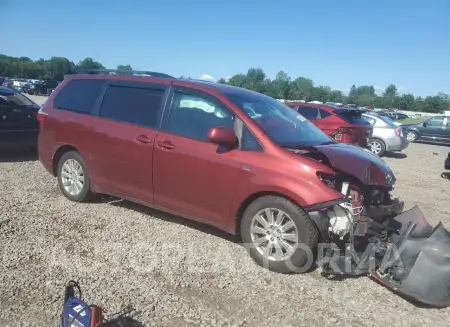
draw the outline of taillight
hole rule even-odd
[[[395,130],[395,132],[396,136],[401,137],[403,137],[403,131],[401,127],[397,127]]]
[[[37,119],[40,123],[44,123],[48,116],[48,114],[39,110],[37,114]]]
[[[345,127],[340,127],[330,135],[334,138],[334,139],[338,141],[342,140],[345,135],[351,135],[353,134],[353,130],[349,128]]]

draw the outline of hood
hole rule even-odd
[[[382,186],[390,187],[395,183],[396,179],[389,166],[381,159],[369,151],[358,146],[341,143],[337,143],[337,144],[325,145],[314,147],[321,153],[326,156],[332,168],[336,170],[353,176],[365,185]]]

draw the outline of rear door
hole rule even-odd
[[[95,179],[98,187],[111,194],[149,204],[153,203],[153,161],[154,141],[159,129],[162,108],[166,90],[166,85],[118,81],[111,81],[107,83],[103,98],[96,109],[98,117],[93,121],[93,125],[89,127],[89,154],[91,161],[92,172],[96,175]]]
[[[170,108],[164,118],[162,131],[156,136],[153,168],[154,202],[157,206],[217,225],[224,226],[232,208],[234,195],[237,188],[240,169],[242,152],[238,149],[228,150],[222,149],[208,141],[207,136],[209,130],[214,127],[222,126],[234,128],[237,119],[232,111],[216,98],[204,92],[187,88],[174,87]]]

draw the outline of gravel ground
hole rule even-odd
[[[2,264],[0,268],[0,326],[57,326],[62,304],[64,282],[73,279],[79,280],[87,302],[105,306],[107,318],[132,307],[135,321],[147,326],[407,326],[450,326],[450,309],[425,309],[417,307],[366,278],[332,281],[321,277],[317,271],[308,274],[288,276],[272,273],[255,265],[246,252],[233,238],[212,228],[191,222],[123,201],[110,199],[91,204],[80,204],[69,202],[59,192],[56,182],[34,158],[0,159],[0,183],[2,187],[0,213],[0,239]],[[449,227],[450,221],[450,182],[441,178],[444,157],[450,149],[432,145],[412,144],[405,152],[385,159],[393,169],[398,179],[396,193],[407,201],[407,207],[417,204],[433,224],[441,220]]]

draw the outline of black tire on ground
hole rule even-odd
[[[372,152],[380,157],[381,157],[385,154],[386,150],[386,146],[384,142],[380,139],[376,138],[371,138],[370,141],[370,143],[374,142],[379,145],[380,150],[379,151],[378,153],[373,152],[372,148],[371,150]]]
[[[406,133],[408,141],[411,142],[415,142],[418,138],[418,134],[416,132],[412,131],[409,131]]]
[[[241,220],[240,230],[243,243],[252,259],[259,265],[268,269],[271,271],[281,273],[303,273],[308,272],[315,262],[315,257],[317,252],[318,240],[318,231],[315,225],[306,212],[296,204],[283,197],[270,195],[261,197],[252,202],[246,209]],[[288,214],[296,226],[298,233],[298,244],[292,256],[286,260],[282,261],[274,261],[266,259],[258,251],[253,244],[250,231],[252,219],[260,210],[266,208],[272,208],[281,210]]]
[[[72,201],[77,202],[84,202],[94,199],[95,195],[91,190],[90,185],[90,181],[87,167],[83,159],[80,154],[76,151],[70,151],[63,154],[58,162],[57,173],[58,184],[61,191],[65,197]],[[82,168],[84,177],[84,184],[82,188],[81,192],[76,195],[72,195],[68,193],[65,189],[63,185],[61,173],[63,164],[70,159],[72,159],[78,162]]]

